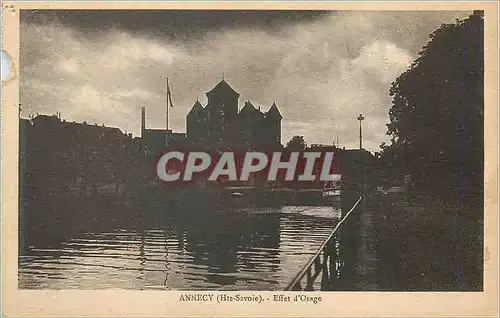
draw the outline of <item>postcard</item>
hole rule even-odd
[[[498,4],[494,2],[116,2],[13,2],[2,2],[2,303],[5,316],[274,316],[498,316]]]

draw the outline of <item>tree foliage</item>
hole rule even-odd
[[[400,75],[392,85],[390,92],[393,99],[389,114],[390,120],[387,133],[391,138],[391,145],[381,145],[382,150],[381,159],[390,167],[401,174],[410,174],[417,185],[422,189],[458,194],[463,194],[469,191],[482,191],[483,181],[483,118],[484,103],[483,99],[484,83],[483,79],[484,67],[483,17],[475,13],[468,18],[453,24],[445,24],[430,35],[431,39],[407,71]]]
[[[295,135],[297,136],[293,136],[289,142],[287,143],[286,148],[291,151],[296,151],[298,152],[303,151],[306,149],[307,145],[305,141],[303,136],[301,136]]]

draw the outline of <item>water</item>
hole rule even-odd
[[[152,213],[146,216],[125,216],[121,218],[100,218],[96,217],[66,221],[46,216],[44,222],[35,221],[24,233],[30,238],[19,259],[19,287],[23,289],[112,289],[157,290],[283,290],[331,232],[340,217],[340,210],[332,207],[287,206],[267,208],[244,208],[193,213]],[[74,211],[61,211],[67,213],[79,214]],[[54,223],[58,226],[46,226]]]

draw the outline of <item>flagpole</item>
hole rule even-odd
[[[166,153],[168,150],[168,140],[169,134],[168,130],[169,126],[168,124],[169,122],[168,118],[169,114],[169,104],[168,106],[169,100],[169,80],[167,76],[166,95],[166,100],[165,104],[166,108],[166,142]]]

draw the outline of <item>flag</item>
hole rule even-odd
[[[171,93],[169,85],[168,78],[167,79],[167,93],[168,103],[170,103],[170,106],[173,107],[174,107],[172,101]]]

